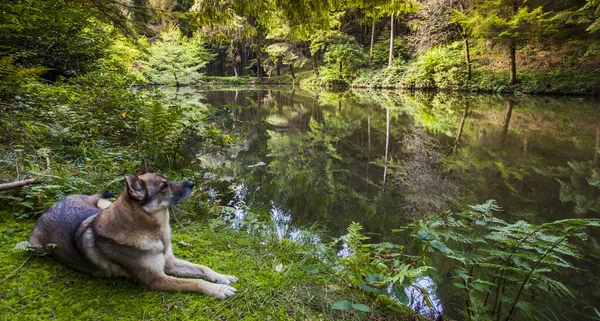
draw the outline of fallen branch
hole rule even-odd
[[[9,183],[0,184],[0,191],[12,189],[21,187],[27,185],[35,183],[37,179],[35,178],[31,178],[29,179],[11,182]]]
[[[37,179],[35,178],[30,178],[30,179],[15,181],[13,182],[0,184],[0,191],[18,188],[27,185],[31,184],[36,183]],[[45,158],[46,164],[45,172],[49,172],[51,170],[50,165],[50,161],[48,157]],[[18,166],[17,169],[18,171]]]

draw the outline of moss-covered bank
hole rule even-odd
[[[411,318],[412,312],[393,311],[388,304],[375,303],[362,294],[349,290],[335,274],[331,267],[323,262],[313,244],[304,244],[280,239],[269,233],[250,233],[222,226],[213,228],[206,224],[195,222],[180,213],[178,219],[173,219],[173,243],[175,254],[182,258],[209,266],[221,272],[238,276],[240,280],[236,287],[239,292],[231,299],[224,301],[198,294],[156,292],[147,290],[131,281],[117,278],[97,278],[75,271],[56,262],[48,257],[36,257],[27,252],[14,250],[13,245],[27,238],[35,221],[13,219],[9,213],[3,213],[0,234],[2,240],[0,262],[0,315],[2,320],[160,320],[164,319],[187,320],[341,320],[401,320]],[[367,304],[379,312],[343,312],[330,309],[334,302],[344,299]]]

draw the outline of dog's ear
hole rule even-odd
[[[125,179],[127,186],[128,192],[132,198],[142,201],[141,200],[145,199],[146,195],[146,188],[145,184],[142,180],[137,177],[137,175],[129,174],[131,175],[126,176]]]
[[[149,171],[147,164],[145,159],[142,159],[142,162],[139,168],[136,173],[139,176],[148,173]]]

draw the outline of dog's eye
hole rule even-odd
[[[163,191],[164,191],[168,188],[168,184],[166,182],[162,182],[160,186],[160,190]]]

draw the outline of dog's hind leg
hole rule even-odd
[[[162,291],[198,292],[221,299],[225,299],[235,294],[237,290],[229,285],[217,284],[197,279],[181,279],[169,276],[163,273],[153,271],[145,274],[144,278],[140,281],[146,286],[152,289]]]
[[[226,285],[235,283],[239,280],[235,276],[220,274],[205,266],[195,264],[174,257],[170,257],[167,261],[165,265],[165,271],[167,274],[186,277],[199,277],[209,281]]]

